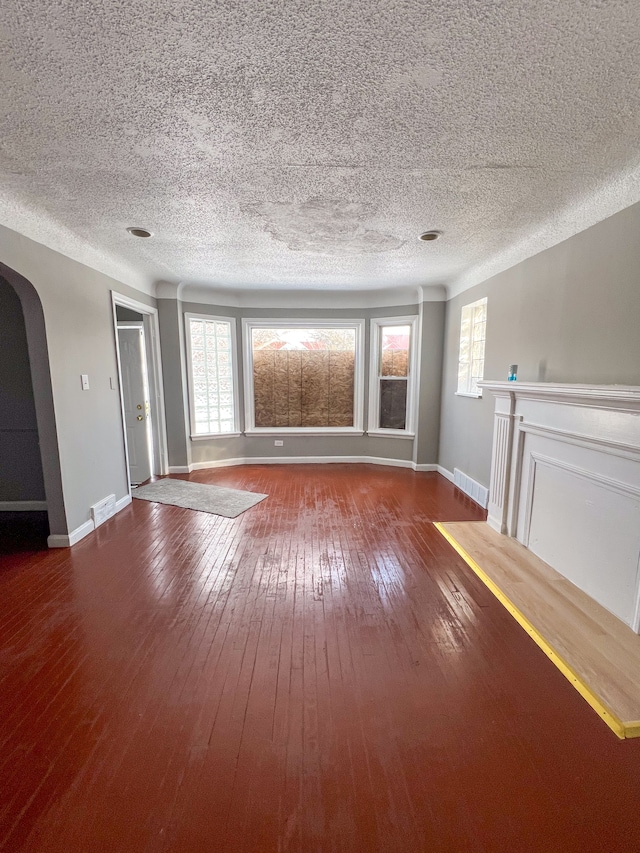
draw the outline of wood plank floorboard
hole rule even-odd
[[[640,721],[640,637],[590,597],[513,538],[503,537],[483,522],[453,522],[442,526],[470,556],[528,620],[555,651],[578,675],[608,709],[623,723],[630,725]]]
[[[435,529],[432,522],[481,521],[485,513],[440,475],[367,465],[244,466],[193,473],[184,479],[267,493],[270,497],[234,520],[138,500],[70,550],[43,551],[40,529],[13,535],[0,549],[0,850],[10,853],[360,853],[446,853],[640,851],[640,741],[618,741]]]

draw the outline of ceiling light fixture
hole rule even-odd
[[[133,236],[143,238],[147,238],[152,236],[152,232],[147,229],[139,227],[127,227],[127,232]]]
[[[433,230],[422,233],[419,237],[420,240],[427,242],[437,240],[442,234],[442,232],[437,230]]]

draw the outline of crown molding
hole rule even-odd
[[[171,298],[199,304],[241,308],[317,308],[324,309],[347,308],[379,308],[446,300],[446,290],[444,286],[408,288],[392,288],[383,290],[359,291],[344,291],[241,289],[234,290],[208,287],[200,284],[157,282],[155,295],[159,298]]]
[[[149,296],[154,296],[155,288],[153,280],[114,256],[100,249],[53,219],[50,215],[43,211],[29,208],[5,192],[0,195],[0,226],[40,245],[108,277],[119,283],[124,284]]]
[[[631,167],[626,169],[592,192],[547,220],[524,238],[469,269],[446,286],[448,300],[544,251],[592,227],[640,201],[640,166],[636,163]]]
[[[181,299],[182,297],[183,283],[179,282],[158,281],[155,285],[155,296],[159,299]]]

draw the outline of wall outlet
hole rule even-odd
[[[113,516],[116,512],[116,502],[115,495],[112,494],[90,507],[91,518],[93,519],[96,528]]]
[[[282,447],[284,443],[283,440],[274,440],[274,446],[278,447]]]

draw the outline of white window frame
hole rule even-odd
[[[458,351],[457,386],[456,395],[478,399],[482,397],[482,389],[480,388],[476,391],[470,391],[471,386],[469,381],[466,387],[461,388],[459,381],[459,369],[461,361],[461,353],[463,341],[462,330],[463,317],[465,310],[472,312],[474,308],[481,303],[485,303],[485,332],[483,352],[483,366],[484,364],[486,349],[486,327],[488,315],[488,298],[484,297],[480,299],[462,306],[460,317],[459,347]],[[470,354],[474,345],[473,330],[473,323],[470,324],[469,347]],[[484,379],[484,365],[483,368],[483,375],[480,380]]]
[[[235,318],[222,316],[185,312],[184,316],[185,328],[185,344],[189,403],[190,437],[192,441],[228,438],[241,435],[240,426],[240,411],[241,403],[238,372],[237,327],[237,322]],[[222,322],[229,324],[231,331],[231,342],[232,356],[231,360],[234,416],[233,421],[233,431],[221,433],[196,433],[195,424],[195,402],[190,320],[204,320],[205,321]]]
[[[258,319],[245,318],[242,320],[243,338],[244,399],[245,405],[245,434],[261,435],[363,435],[364,383],[364,337],[365,321],[361,319],[337,320],[316,319],[312,320],[290,319]],[[338,329],[352,328],[356,330],[356,339],[354,369],[354,426],[348,427],[255,427],[255,412],[253,368],[252,333],[254,329],[277,329],[279,328],[315,328]]]
[[[368,427],[367,432],[370,435],[410,438],[415,438],[415,413],[419,372],[418,319],[418,315],[373,318],[370,323],[370,351]],[[379,371],[381,351],[380,347],[381,331],[382,327],[403,326],[410,326],[410,342],[407,384],[407,404],[405,424],[405,429],[391,429],[379,427],[380,396],[380,378]]]

